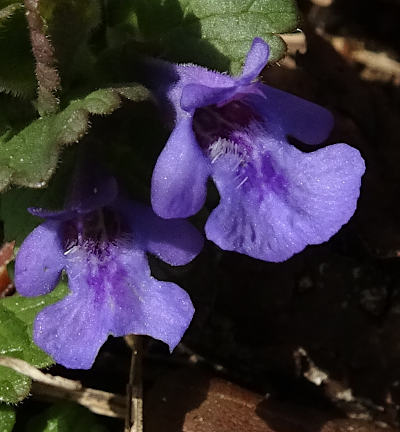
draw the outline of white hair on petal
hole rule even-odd
[[[232,155],[237,159],[233,166],[231,166],[232,172],[237,172],[233,180],[238,183],[236,187],[238,189],[248,180],[248,176],[244,177],[245,173],[241,168],[245,168],[248,163],[248,156],[246,150],[243,150],[239,144],[231,140],[224,138],[219,138],[211,144],[208,149],[208,154],[212,164],[213,164],[220,158],[226,155]]]
[[[211,163],[215,163],[220,157],[224,155],[229,154],[236,156],[240,159],[239,164],[245,162],[245,155],[237,143],[225,138],[219,138],[211,144],[208,148],[210,160],[211,158]]]

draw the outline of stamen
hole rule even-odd
[[[224,138],[219,138],[211,144],[208,149],[208,154],[211,160],[212,165],[221,157],[227,155],[231,155],[235,157],[230,162],[230,170],[235,173],[234,183],[238,183],[236,187],[238,189],[245,183],[246,183],[249,178],[246,174],[246,168],[249,162],[248,157],[247,151],[238,143],[228,139]]]
[[[246,176],[236,187],[236,189],[238,189],[248,180],[248,176]]]
[[[239,158],[238,163],[235,169],[237,169],[239,165],[243,164],[246,160],[246,156],[244,152],[242,152],[238,144],[228,139],[224,138],[218,138],[218,140],[213,142],[208,149],[209,156],[212,164],[216,162],[220,157],[224,155],[231,154]]]
[[[66,250],[63,254],[66,256],[72,252],[76,250],[77,250],[77,246],[74,246]]]

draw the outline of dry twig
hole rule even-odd
[[[20,359],[0,356],[0,366],[4,366],[31,378],[34,382],[32,386],[32,391],[33,395],[45,400],[62,399],[76,402],[97,414],[111,417],[124,418],[126,411],[126,400],[124,396],[89,388],[84,388],[80,382],[44,373],[28,363]]]

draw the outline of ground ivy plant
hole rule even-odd
[[[107,336],[147,335],[165,342],[172,351],[187,328],[196,309],[187,293],[176,284],[152,277],[146,254],[150,253],[170,265],[184,265],[198,256],[206,238],[220,247],[266,261],[282,262],[308,245],[326,241],[346,223],[355,210],[364,164],[358,151],[343,143],[305,153],[290,145],[288,135],[311,145],[323,143],[333,125],[332,116],[324,108],[260,83],[262,69],[285,56],[286,46],[279,34],[295,31],[299,24],[295,0],[131,0],[0,0],[0,197],[1,240],[15,242],[15,270],[11,270],[17,293],[0,299],[0,355],[21,359],[38,368],[47,368],[56,362],[70,369],[90,369]],[[75,419],[86,422],[82,430],[104,430],[85,409],[62,403],[53,406],[26,426],[28,431],[75,431]],[[0,430],[11,431],[15,421],[14,407],[30,394],[31,378],[0,365]],[[221,198],[215,210],[206,205],[207,179],[211,177]],[[193,226],[186,218],[197,214]]]

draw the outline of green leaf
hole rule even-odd
[[[2,404],[0,404],[0,432],[11,432],[15,423],[15,411],[13,407]]]
[[[29,394],[31,383],[31,379],[8,368],[0,366],[0,401],[8,403],[16,403],[26,398]]]
[[[22,1],[14,0],[0,0],[0,10],[7,7],[11,5],[14,6],[14,5],[18,5],[22,7],[23,3]]]
[[[31,339],[34,318],[43,308],[60,300],[67,294],[68,290],[67,284],[65,281],[61,281],[53,291],[45,295],[34,297],[24,297],[17,294],[9,297],[6,297],[0,300],[0,306],[12,313],[21,321],[26,325],[26,333]],[[39,361],[35,360],[35,364],[31,363],[37,367],[44,367],[39,364]],[[33,349],[43,353],[35,344]],[[50,357],[46,356],[46,363]],[[24,360],[29,361],[26,357]],[[41,360],[42,357],[37,357]],[[37,354],[35,351],[34,356]]]
[[[120,31],[123,38],[128,34],[137,41],[149,42],[158,47],[159,54],[171,61],[182,62],[194,62],[212,68],[238,73],[242,66],[247,52],[254,37],[259,36],[269,43],[271,49],[270,62],[276,61],[284,55],[287,46],[277,34],[294,31],[298,23],[298,12],[294,0],[162,0],[116,0],[110,3],[110,23],[114,31]]]
[[[78,405],[71,403],[64,402],[62,403],[57,403],[31,420],[28,424],[26,430],[28,432],[105,432],[106,428],[99,423],[99,418],[86,409]]]
[[[58,209],[62,208],[70,181],[70,176],[73,171],[74,155],[74,147],[66,151],[63,158],[63,162],[51,180],[47,188],[43,189],[37,189],[15,188],[6,192],[1,196],[0,205],[0,217],[3,222],[4,241],[15,241],[17,247],[21,244],[27,235],[43,221],[41,219],[30,214],[27,209],[30,207],[37,207],[51,209]]]
[[[40,199],[42,196],[41,191],[28,189],[14,189],[5,193],[1,198],[0,206],[1,210],[1,218],[4,224],[4,239],[7,241],[16,241],[16,245],[19,246],[25,238],[35,227],[41,223],[40,219],[31,215],[26,209],[31,206],[46,207],[40,204]]]
[[[0,10],[0,92],[10,93],[15,96],[19,96],[30,99],[34,97],[36,90],[36,84],[34,59],[31,50],[30,40],[23,8],[18,4],[13,3]]]
[[[0,24],[8,18],[17,10],[22,7],[22,3],[20,2],[10,1],[6,1],[2,0],[1,2],[0,0]]]
[[[3,190],[9,183],[35,188],[44,187],[57,167],[60,151],[64,145],[79,141],[87,132],[90,124],[89,119],[89,114],[105,115],[110,114],[122,104],[122,96],[137,102],[151,99],[149,91],[139,84],[132,84],[126,87],[101,89],[93,92],[81,99],[74,100],[61,112],[35,120],[28,126],[7,140],[0,141],[1,150],[0,155],[0,186]]]
[[[37,367],[41,368],[49,366],[54,363],[52,359],[38,347],[34,343],[32,339],[33,321],[38,312],[44,307],[53,303],[63,298],[67,291],[67,287],[65,283],[61,282],[54,291],[47,295],[31,298],[16,295],[4,298],[0,300],[0,355],[14,357],[24,360]],[[24,376],[6,367],[0,366],[0,401],[11,403],[15,403],[25,398],[29,393],[31,382],[30,378]]]
[[[26,328],[27,326],[12,313],[8,311],[0,304],[0,355],[24,358],[24,347],[30,345],[30,339],[27,334]],[[17,373],[10,369],[0,366],[0,401],[5,402],[17,402],[25,398],[29,392],[31,381],[29,378]]]

